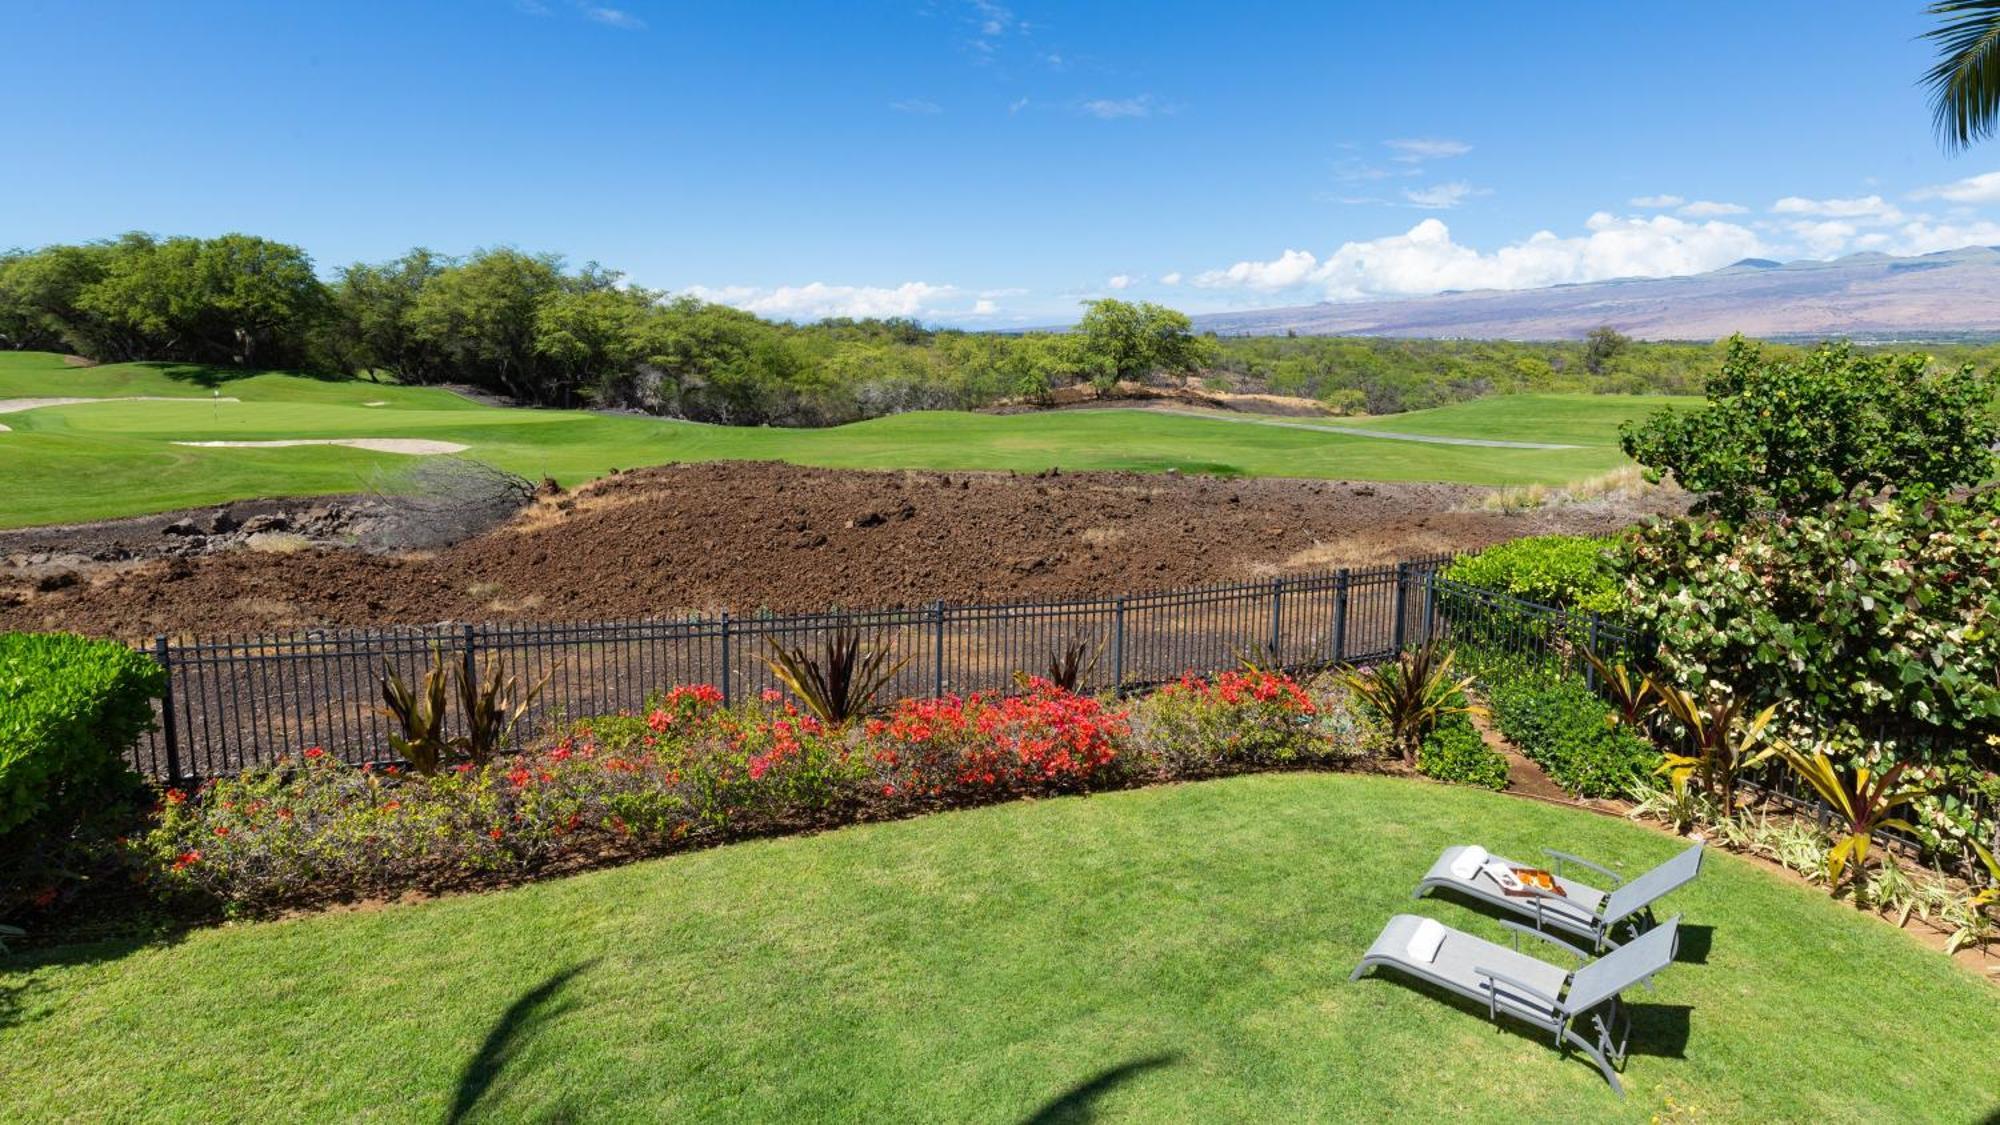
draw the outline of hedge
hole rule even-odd
[[[1608,616],[1619,613],[1623,599],[1622,579],[1606,556],[1615,545],[1613,540],[1571,535],[1547,535],[1510,540],[1456,561],[1443,572],[1446,579],[1538,603]]]
[[[152,659],[124,645],[67,634],[0,633],[0,741],[0,834],[8,833],[40,817],[82,810],[131,776],[125,753],[155,723],[151,702],[165,690],[165,673]]]

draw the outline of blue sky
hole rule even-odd
[[[1192,311],[1707,270],[1748,255],[1790,258],[2000,243],[2000,143],[1948,158],[1935,145],[1918,79],[1930,60],[1920,0],[1666,4],[1037,4],[912,0],[834,5],[543,0],[408,4],[0,3],[9,96],[0,100],[0,245],[30,246],[139,230],[208,235],[237,229],[304,245],[324,270],[422,245],[449,253],[500,243],[606,263],[648,286],[699,293],[772,315],[877,314],[995,327],[1063,320],[1092,295],[1153,299]]]

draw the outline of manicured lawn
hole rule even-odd
[[[74,948],[9,966],[10,1006],[0,1018],[0,1119],[439,1120],[466,1109],[501,1120],[1024,1120],[1084,1120],[1092,1108],[1127,1120],[1644,1120],[1678,1106],[1677,1120],[1800,1121],[1976,1120],[2000,1106],[2000,995],[1885,924],[1724,854],[1670,903],[1686,915],[1683,961],[1633,997],[1638,1027],[1621,1103],[1587,1062],[1560,1059],[1539,1035],[1506,1032],[1392,978],[1349,983],[1345,976],[1389,914],[1413,910],[1494,937],[1496,922],[1449,902],[1406,897],[1440,847],[1471,838],[1522,856],[1547,843],[1640,869],[1674,852],[1675,841],[1618,821],[1481,792],[1361,775],[1273,775],[1005,806],[805,837],[748,843],[499,893],[200,932],[164,949]]]
[[[202,368],[140,364],[75,369],[44,353],[0,353],[0,397],[189,396],[192,402],[91,403],[0,415],[0,473],[10,486],[0,498],[0,526],[111,517],[266,495],[303,495],[395,486],[394,475],[413,459],[340,447],[192,448],[175,441],[358,437],[426,438],[467,444],[468,455],[536,478],[547,474],[571,486],[617,467],[730,458],[783,460],[815,466],[968,470],[1115,469],[1492,484],[1561,483],[1625,464],[1615,444],[1616,422],[1649,410],[1654,400],[1613,396],[1520,396],[1364,423],[1411,432],[1571,443],[1585,448],[1551,451],[1427,445],[1139,411],[1105,411],[998,416],[952,412],[914,413],[824,430],[714,427],[656,419],[479,406],[443,390],[268,374],[244,377]],[[210,402],[214,389],[241,402]]]

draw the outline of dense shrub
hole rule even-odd
[[[259,912],[297,903],[466,885],[728,838],[1033,795],[1096,790],[1148,779],[1198,776],[1252,767],[1334,760],[1368,735],[1335,694],[1319,698],[1286,676],[1247,672],[1179,683],[1129,710],[1037,680],[1024,695],[912,700],[865,724],[832,729],[771,693],[758,703],[726,707],[712,686],[677,687],[638,713],[596,717],[575,724],[544,746],[480,767],[467,762],[433,775],[348,765],[317,749],[279,766],[209,783],[196,793],[164,793],[154,826],[137,845],[158,886],[234,910]]]
[[[58,634],[0,634],[0,918],[23,906],[47,908],[87,881],[115,868],[122,859],[114,838],[129,829],[145,792],[126,762],[126,752],[153,721],[151,701],[163,688],[164,675],[152,660],[120,644]]]
[[[1508,765],[1506,757],[1488,746],[1470,720],[1461,715],[1439,725],[1424,739],[1419,755],[1418,772],[1442,781],[1482,786],[1496,790],[1504,789],[1508,782]]]
[[[45,815],[60,815],[99,801],[107,789],[120,787],[131,775],[124,754],[153,723],[151,702],[164,688],[164,673],[153,660],[119,643],[89,640],[71,634],[0,634],[0,758],[0,835]]]
[[[1713,691],[1782,706],[1798,737],[1859,746],[1894,737],[1915,721],[1949,742],[1977,748],[2000,727],[2000,489],[1987,488],[1960,498],[1887,497],[1838,503],[1820,512],[1731,526],[1713,521],[1679,521],[1643,529],[1633,541],[1627,586],[1636,622],[1659,639],[1663,670],[1673,682],[1697,692]]]
[[[1649,779],[1662,758],[1650,744],[1626,727],[1610,723],[1611,709],[1581,682],[1537,672],[1506,661],[1494,661],[1480,677],[1496,724],[1502,733],[1567,792],[1583,797],[1625,797]]]
[[[1991,410],[1997,384],[1968,363],[1956,369],[1934,369],[1928,355],[1866,355],[1845,344],[1825,345],[1803,356],[1767,358],[1760,347],[1734,338],[1719,372],[1707,381],[1705,408],[1693,411],[1665,411],[1623,429],[1623,448],[1655,477],[1670,473],[1683,487],[1700,495],[1700,508],[1735,521],[1757,512],[1809,512],[1856,492],[1923,487],[1940,490],[1981,484],[1992,477],[2000,420]]]
[[[1136,750],[1148,772],[1163,777],[1198,776],[1239,769],[1302,764],[1355,754],[1374,739],[1373,728],[1348,707],[1346,693],[1333,684],[1322,688],[1319,697],[1288,676],[1259,670],[1223,673],[1207,679],[1189,676],[1148,696],[1135,707],[1133,716]]]
[[[1453,562],[1443,573],[1446,579],[1538,603],[1608,616],[1618,614],[1623,599],[1622,580],[1613,562],[1610,541],[1588,536],[1549,535],[1522,538],[1502,543]]]

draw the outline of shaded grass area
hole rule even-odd
[[[796,838],[746,843],[493,894],[197,932],[162,948],[75,947],[6,965],[18,1004],[0,1025],[0,1118],[315,1119],[1085,1120],[1095,1113],[1138,1120],[1644,1120],[1671,1107],[1692,1120],[1975,1120],[2000,1106],[2000,1008],[1988,986],[1883,924],[1725,854],[1669,902],[1690,927],[1682,961],[1632,998],[1637,1025],[1621,1103],[1587,1062],[1559,1057],[1539,1034],[1503,1030],[1394,978],[1345,979],[1388,916],[1410,910],[1497,939],[1496,922],[1445,900],[1408,901],[1408,892],[1443,845],[1475,839],[1506,855],[1554,845],[1640,871],[1679,849],[1675,840],[1615,820],[1502,796],[1376,776],[1289,774],[1007,805]]]
[[[106,518],[268,495],[307,495],[390,487],[412,458],[334,447],[201,449],[175,445],[175,441],[361,437],[427,438],[466,444],[469,456],[531,477],[552,476],[569,487],[616,469],[686,460],[777,460],[822,467],[964,470],[1124,470],[1490,484],[1563,483],[1625,464],[1615,445],[1616,422],[1649,409],[1652,400],[1619,396],[1519,396],[1361,423],[1408,432],[1572,443],[1584,448],[1552,451],[1424,445],[1144,411],[1059,412],[1000,416],[957,412],[917,412],[821,430],[726,427],[585,412],[487,407],[439,389],[150,363],[75,368],[46,353],[0,353],[0,397],[186,395],[190,402],[99,403],[51,407],[0,416],[0,472],[11,486],[0,499],[0,526]],[[241,402],[215,403],[215,391]]]

